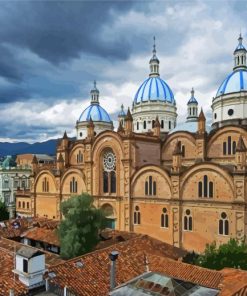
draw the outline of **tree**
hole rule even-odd
[[[240,242],[235,239],[231,239],[227,243],[220,245],[217,249],[215,241],[211,244],[206,246],[204,253],[197,258],[195,264],[204,267],[212,269],[220,270],[226,267],[239,268],[247,270],[247,245],[244,240]]]
[[[96,208],[93,204],[93,198],[89,195],[84,193],[78,196],[74,196],[69,199],[61,204],[61,210],[64,216],[64,220],[60,224],[58,231],[59,237],[60,238],[61,252],[60,254],[62,258],[69,259],[89,252],[93,250],[93,249],[100,240],[99,235],[100,231],[105,228],[106,222],[106,218],[104,213],[102,209]]]
[[[6,206],[4,202],[0,201],[0,221],[7,220],[9,219],[9,213]]]

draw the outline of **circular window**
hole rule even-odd
[[[136,206],[135,209],[137,211],[139,211],[139,206]]]
[[[116,161],[116,157],[113,152],[109,151],[105,153],[103,159],[104,167],[105,171],[109,172],[115,169]]]
[[[214,113],[214,119],[217,119],[217,115],[218,114]]]
[[[163,213],[167,213],[167,209],[165,208],[163,208]]]
[[[223,219],[226,219],[227,216],[225,212],[224,211],[221,215],[222,220]]]
[[[229,109],[228,111],[228,115],[231,116],[233,115],[234,111],[233,109]]]
[[[190,210],[188,208],[186,211],[186,215],[190,215]]]

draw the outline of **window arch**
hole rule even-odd
[[[198,196],[201,197],[206,197],[213,198],[214,194],[214,186],[213,182],[208,180],[208,176],[206,175],[204,175],[203,180],[198,182]]]
[[[19,200],[18,205],[18,207],[21,208],[21,202]]]
[[[72,177],[71,181],[70,182],[70,193],[77,193],[77,179],[76,181],[75,177]]]
[[[182,145],[181,147],[182,157],[185,157],[185,145]]]
[[[141,217],[140,210],[139,206],[135,206],[134,215],[134,223],[135,225],[139,225],[141,222]]]
[[[81,151],[80,149],[77,155],[77,163],[82,163],[83,161],[83,155]]]
[[[226,213],[224,212],[222,212],[219,220],[219,234],[222,235],[229,235],[229,221]]]
[[[143,125],[143,129],[146,129],[146,121],[144,119]]]
[[[137,130],[139,130],[139,122],[137,122]]]
[[[235,155],[236,153],[236,141],[232,141],[232,140],[231,136],[228,136],[227,141],[224,141],[223,144],[223,155]]]
[[[171,121],[169,121],[169,131],[171,128]]]
[[[145,184],[145,195],[154,196],[156,196],[157,192],[157,185],[156,181],[154,181],[152,176],[150,176],[146,179]]]
[[[43,181],[42,182],[42,191],[45,192],[49,192],[49,182],[47,178],[48,177],[44,177]]]
[[[188,231],[192,231],[193,227],[193,222],[191,212],[188,208],[185,212],[184,219],[184,230]]]
[[[166,208],[164,208],[162,209],[161,220],[161,227],[166,228],[170,227],[169,226],[169,221],[168,212]]]
[[[116,169],[116,157],[112,150],[108,150],[104,153],[103,158],[103,171],[102,175],[103,179],[103,193],[116,193],[117,189]]]
[[[23,200],[22,205],[22,207],[25,208],[25,202]]]
[[[27,209],[29,209],[29,202],[27,202]]]
[[[161,120],[161,127],[163,130],[164,126],[164,120]]]

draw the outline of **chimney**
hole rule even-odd
[[[109,259],[111,260],[110,277],[110,289],[111,291],[115,288],[116,284],[116,261],[118,258],[119,253],[116,251],[112,251],[109,255]]]

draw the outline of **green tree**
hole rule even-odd
[[[72,197],[66,201],[62,202],[61,209],[64,218],[60,224],[58,231],[59,237],[60,238],[61,252],[60,254],[62,258],[69,259],[89,252],[93,250],[93,249],[99,241],[99,234],[100,230],[104,229],[106,224],[106,218],[104,212],[100,209],[96,208],[93,204],[93,198],[89,195],[84,193],[81,195]]]
[[[240,242],[235,239],[230,239],[227,243],[220,245],[217,249],[215,241],[211,244],[206,246],[204,253],[197,258],[195,264],[204,267],[212,269],[220,270],[226,267],[239,268],[247,270],[247,245],[244,240]]]
[[[7,220],[9,219],[9,211],[8,213],[7,208],[4,202],[0,201],[0,221]]]

